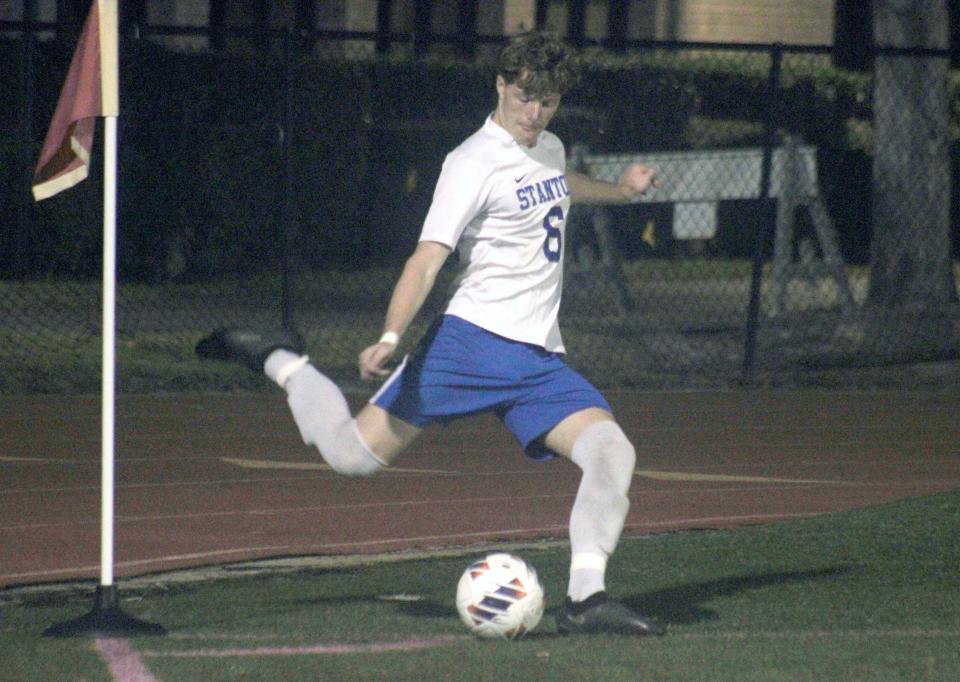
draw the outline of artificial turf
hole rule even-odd
[[[547,591],[547,612],[539,627],[521,642],[493,642],[472,639],[460,623],[454,608],[454,589],[462,569],[486,547],[423,558],[278,569],[220,571],[216,577],[175,583],[158,574],[120,585],[123,610],[168,629],[167,636],[131,639],[130,645],[142,666],[158,680],[480,680],[960,680],[960,493],[950,493],[789,522],[727,530],[688,531],[624,539],[610,564],[609,592],[669,625],[666,637],[634,639],[616,636],[561,637],[554,632],[555,614],[565,589],[568,549],[560,543],[512,547],[536,566]],[[83,614],[92,606],[91,584],[0,591],[0,679],[11,680],[110,680],[107,658],[96,652],[93,638],[47,638],[42,633],[52,624]]]

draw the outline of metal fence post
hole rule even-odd
[[[764,119],[764,142],[759,193],[762,216],[755,239],[749,300],[744,347],[744,357],[740,381],[746,382],[751,378],[754,368],[760,308],[760,299],[764,260],[768,241],[775,228],[775,214],[772,208],[770,189],[773,151],[777,141],[779,93],[783,54],[783,44],[775,43],[771,48],[771,64],[768,78]]]
[[[292,150],[293,106],[293,64],[294,54],[293,47],[294,37],[292,29],[288,28],[282,34],[283,46],[282,54],[284,75],[283,80],[284,94],[281,133],[281,150],[283,165],[284,196],[281,225],[282,241],[281,269],[281,322],[285,331],[293,328],[293,304],[292,281],[293,257],[295,208]]]
[[[13,258],[11,269],[15,276],[22,277],[32,273],[33,267],[29,237],[33,232],[33,222],[34,212],[30,189],[34,159],[34,128],[33,123],[35,95],[36,90],[34,56],[35,49],[34,20],[35,3],[31,0],[24,0],[24,24],[22,37],[23,53],[21,65],[21,94],[23,98],[23,105],[20,109],[18,144],[21,167],[19,176],[25,179],[24,185],[18,190],[16,235],[12,246]]]

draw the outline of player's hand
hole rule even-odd
[[[396,344],[385,342],[379,342],[364,349],[359,355],[358,361],[360,374],[362,380],[367,381],[386,376],[392,371],[385,365],[393,356],[397,348]]]
[[[628,199],[634,199],[638,198],[644,194],[652,187],[659,187],[659,182],[657,178],[657,172],[655,168],[650,167],[639,164],[631,164],[624,171],[618,184],[621,190]]]

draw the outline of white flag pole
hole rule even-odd
[[[104,119],[105,138],[104,143],[103,233],[102,366],[102,406],[101,423],[102,427],[101,498],[101,587],[113,586],[114,550],[115,414],[115,333],[116,289],[116,202],[117,180],[117,116],[109,116]]]
[[[101,544],[101,589],[108,604],[113,607],[115,475],[115,396],[116,278],[117,210],[117,118],[119,114],[119,11],[118,0],[97,0],[100,20],[101,98],[104,129],[103,239],[102,362],[102,443]]]

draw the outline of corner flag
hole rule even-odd
[[[75,185],[87,177],[97,117],[116,117],[118,113],[118,12],[116,0],[94,0],[75,51],[35,170],[32,190],[36,201],[50,197]]]
[[[72,60],[41,154],[33,182],[33,194],[38,202],[74,185],[87,177],[96,118],[104,117],[103,216],[103,331],[101,416],[102,436],[101,477],[101,575],[93,609],[83,616],[51,626],[44,631],[45,636],[91,635],[99,637],[138,634],[165,634],[165,628],[129,616],[119,608],[114,577],[115,397],[116,231],[118,79],[118,0],[94,0]]]

